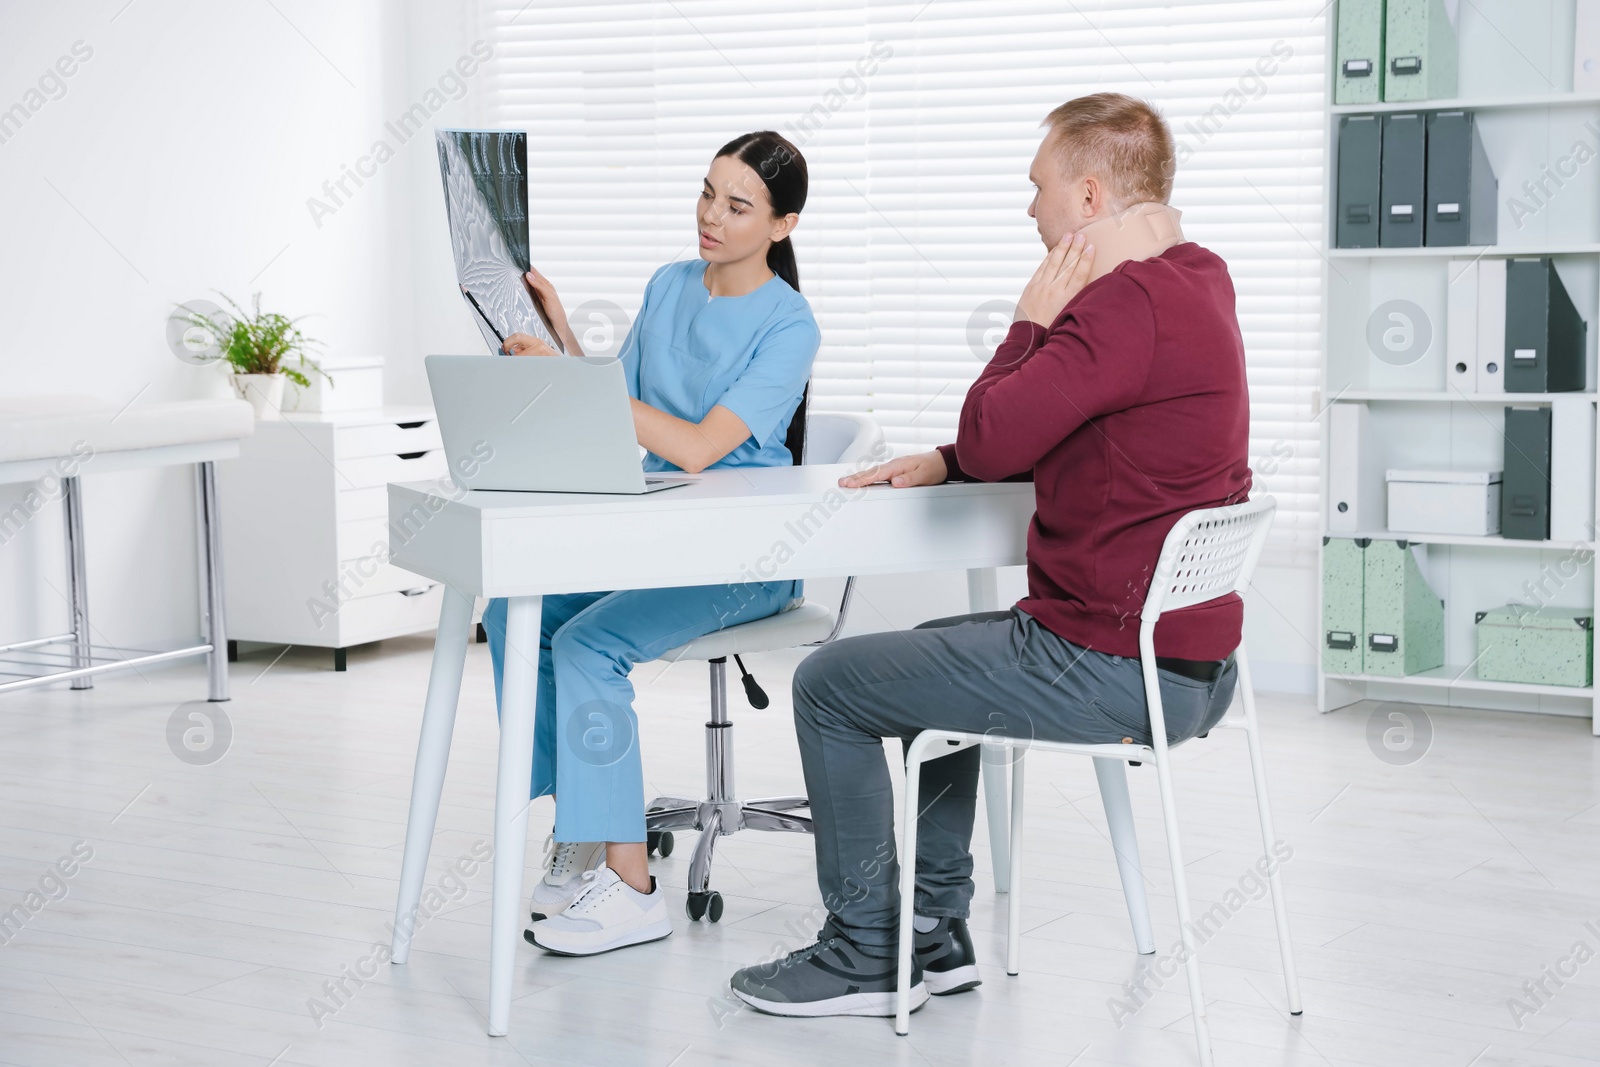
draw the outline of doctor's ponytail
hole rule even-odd
[[[716,157],[733,156],[756,171],[766,185],[774,216],[801,212],[808,197],[808,172],[804,158],[790,141],[774,131],[760,131],[738,137],[721,148]],[[767,256],[767,266],[797,292],[800,288],[797,263],[791,239],[786,237],[771,244]]]

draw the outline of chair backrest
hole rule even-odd
[[[806,450],[803,462],[816,464],[859,463],[886,458],[883,433],[877,422],[868,416],[857,414],[815,414],[809,417],[806,433]]]
[[[805,450],[807,446],[809,380],[803,389],[802,395],[786,432],[785,444],[792,456],[792,465],[801,465],[804,461]]]
[[[1275,513],[1276,499],[1265,496],[1238,504],[1192,511],[1181,517],[1166,537],[1141,612],[1141,639],[1152,633],[1156,621],[1162,613],[1202,603],[1247,588]]]

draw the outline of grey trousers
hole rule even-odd
[[[892,954],[896,943],[899,897],[892,786],[880,739],[897,736],[907,744],[923,729],[939,728],[1075,743],[1151,742],[1140,661],[1078,648],[1016,608],[929,621],[914,629],[861,636],[823,646],[801,663],[793,682],[794,714],[814,827],[817,870],[824,903],[837,928],[864,951]],[[970,848],[982,751],[975,747],[922,765],[915,908],[918,915],[966,917],[974,889]],[[1208,684],[1166,671],[1158,672],[1169,745],[1206,732],[1224,716],[1234,691],[1236,670],[1231,658],[1217,678]]]

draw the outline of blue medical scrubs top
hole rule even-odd
[[[697,259],[663,265],[649,280],[638,316],[625,341],[621,355],[631,396],[675,416],[698,424],[718,403],[740,417],[751,436],[710,468],[784,466],[795,462],[784,442],[788,427],[800,400],[820,344],[820,334],[807,300],[777,276],[746,295],[712,297],[703,281],[707,262]],[[675,471],[681,468],[649,452],[643,462],[646,471]]]

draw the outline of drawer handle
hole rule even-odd
[[[416,452],[397,454],[397,458],[404,460],[414,460],[422,457],[428,454],[426,450]]]
[[[411,589],[401,590],[399,591],[402,596],[408,597],[412,597],[424,595],[430,590],[431,586],[424,586]]]
[[[422,421],[403,422],[395,424],[398,428],[407,430],[416,429],[426,425],[426,420],[420,420]]]

